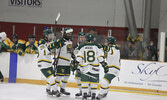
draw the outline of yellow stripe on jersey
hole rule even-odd
[[[37,63],[42,62],[52,63],[52,61],[50,60],[45,59],[41,59],[37,61],[39,62]]]
[[[111,55],[115,54],[114,53],[114,50],[112,48],[111,51],[112,49],[112,54]]]
[[[84,57],[80,55],[76,56],[79,57],[84,58]]]
[[[65,76],[70,76],[70,74],[68,74],[56,73],[56,75]]]
[[[84,67],[87,65],[78,64],[80,65],[78,66]]]
[[[101,88],[104,89],[108,89],[110,87],[104,87],[100,85]]]
[[[81,77],[75,77],[75,79],[81,79]]]
[[[90,82],[90,84],[100,84],[97,82]]]
[[[115,68],[119,70],[120,70],[120,67],[113,65],[108,65],[109,68]]]
[[[60,80],[64,83],[66,83],[68,82],[64,80]]]
[[[46,78],[48,79],[54,75],[51,75]]]
[[[70,61],[70,59],[60,56],[59,57],[59,58],[69,61]]]
[[[104,81],[105,80],[110,84],[109,80],[103,77]]]
[[[97,89],[97,87],[91,87],[91,89]]]
[[[91,83],[87,81],[88,82],[84,82],[82,81],[79,83]]]
[[[91,64],[89,65],[95,66],[99,66],[99,64]]]
[[[81,86],[81,88],[88,88],[88,86]]]
[[[96,58],[103,57],[104,57],[104,55],[101,55]]]
[[[52,83],[49,85],[52,86],[56,84],[56,82]]]
[[[60,81],[55,80],[56,83],[60,83]]]

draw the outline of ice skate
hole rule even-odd
[[[59,91],[58,90],[56,91],[52,91],[52,94],[58,97],[60,97],[61,96]]]
[[[65,95],[70,95],[70,93],[65,91],[66,90],[62,88],[61,87],[60,92]]]

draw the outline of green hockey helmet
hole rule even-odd
[[[17,34],[13,34],[12,37],[12,39],[18,39],[18,38]]]
[[[88,33],[85,35],[86,41],[94,41],[94,35],[92,33]]]
[[[45,29],[43,32],[43,36],[54,33],[49,29]]]
[[[113,44],[117,43],[116,42],[116,38],[112,36],[107,38],[108,43]]]
[[[79,31],[78,36],[85,36],[85,33],[84,32],[80,32]]]
[[[83,32],[79,32],[78,35],[78,39],[79,43],[84,43],[85,41],[85,33]]]
[[[54,35],[52,31],[49,29],[47,29],[43,31],[43,38],[47,41],[52,41],[54,39]]]
[[[32,34],[30,34],[28,38],[34,38],[36,37]]]

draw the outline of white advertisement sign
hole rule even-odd
[[[140,61],[126,60],[122,60],[121,67],[120,75],[120,80],[121,86],[132,87],[139,88],[150,89],[163,90],[167,91],[167,63],[153,62]]]

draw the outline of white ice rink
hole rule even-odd
[[[1,84],[0,85],[0,100],[79,100],[81,99],[76,99],[74,95],[78,92],[78,89],[76,88],[67,88],[67,91],[71,92],[71,96],[63,96],[59,98],[54,97],[50,97],[46,95],[45,90],[45,86],[40,85],[22,84],[18,84],[12,83],[14,84],[8,83],[3,83]],[[150,95],[146,95],[140,94],[128,93],[116,92],[110,91],[107,97],[101,100],[167,100],[167,98],[166,96]]]

